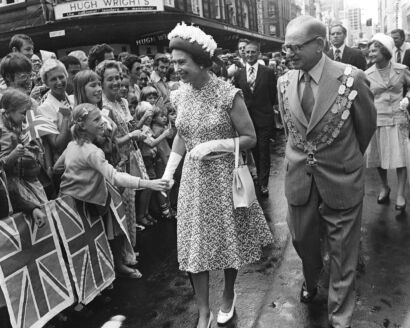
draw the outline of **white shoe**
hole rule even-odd
[[[234,297],[230,311],[227,313],[221,311],[223,310],[219,310],[217,318],[217,323],[221,325],[223,325],[227,323],[233,318],[235,310],[236,297],[236,293],[234,293]]]

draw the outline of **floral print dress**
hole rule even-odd
[[[181,270],[196,273],[205,271],[232,268],[239,269],[245,265],[259,260],[262,254],[262,246],[272,243],[272,236],[260,205],[257,201],[248,208],[233,209],[232,187],[234,163],[234,153],[214,159],[198,161],[190,160],[186,155],[184,163],[178,202],[177,236],[178,242],[178,262]],[[179,134],[185,142],[187,154],[197,145],[210,140],[234,138],[236,133],[229,114],[232,107],[234,97],[242,92],[228,83],[212,76],[205,86],[199,90],[193,89],[191,85],[185,84],[178,90],[171,92],[171,101],[177,109],[176,126]]]

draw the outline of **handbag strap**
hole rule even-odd
[[[237,169],[239,165],[239,137],[235,137],[237,138],[234,138],[235,152],[235,169]]]

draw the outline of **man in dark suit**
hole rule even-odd
[[[330,36],[330,42],[332,46],[329,50],[327,54],[331,59],[338,61],[343,63],[350,64],[364,71],[367,65],[366,60],[360,50],[351,48],[345,45],[345,41],[347,33],[346,29],[342,24],[332,25],[329,32]]]
[[[247,107],[256,130],[257,138],[257,145],[252,151],[256,164],[260,189],[262,196],[268,196],[268,186],[270,166],[270,155],[269,146],[270,140],[273,136],[274,116],[273,105],[275,104],[277,95],[276,82],[274,71],[258,63],[258,59],[260,51],[259,44],[252,41],[246,45],[245,52],[246,66],[236,73],[234,80],[235,87],[242,89]]]

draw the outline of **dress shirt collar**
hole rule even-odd
[[[325,56],[323,53],[322,56],[318,63],[311,69],[308,72],[314,82],[317,84],[319,83],[323,70],[325,62]],[[302,78],[304,73],[306,73],[303,70],[299,70],[299,75],[298,80],[300,81]]]
[[[259,63],[257,61],[255,64],[251,65],[248,63],[246,63],[246,69],[248,73],[251,66],[252,67],[255,69],[255,73],[257,71]]]
[[[334,46],[333,47],[333,54],[335,59],[336,55],[336,49],[339,49],[340,51],[340,58],[342,58],[344,52],[345,46],[344,42],[339,48],[338,48]]]

